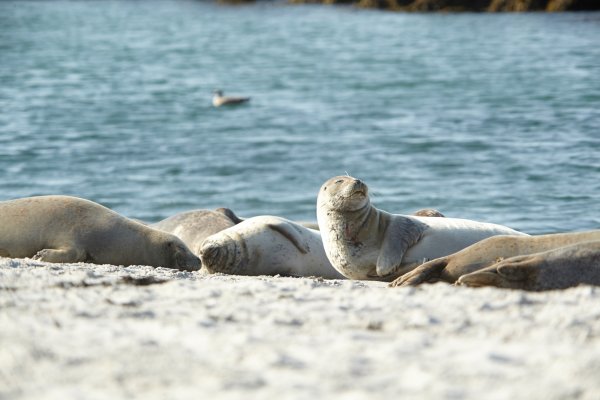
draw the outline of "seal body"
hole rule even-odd
[[[172,234],[180,238],[195,255],[199,256],[202,243],[206,238],[225,229],[229,228],[242,221],[232,210],[225,208],[219,208],[215,210],[204,210],[204,209],[182,212],[150,225],[152,227]]]
[[[517,256],[502,260],[486,268],[462,276],[458,279],[457,284],[475,287],[486,286],[537,291],[563,289],[583,284],[594,285],[600,285],[600,241],[583,242],[557,248],[543,252],[521,256]]]
[[[128,265],[146,265],[189,270],[196,270],[200,268],[199,259],[175,236],[149,227],[124,217],[109,209],[91,201],[69,196],[40,196],[0,202],[0,255],[7,257],[18,258],[32,257],[43,261],[64,263],[71,262],[87,262],[99,264]]]
[[[330,179],[321,186],[317,201],[317,216],[326,253],[333,266],[346,277],[353,279],[367,279],[390,280],[411,270],[425,261],[453,253],[490,236],[501,235],[527,235],[505,226],[463,219],[401,215],[387,213],[372,206],[368,194],[368,187],[360,180],[347,176],[339,176]]]
[[[344,278],[330,263],[325,253],[319,231],[307,228],[297,223],[276,216],[260,216],[249,218],[238,224],[209,237],[204,241],[200,253],[202,264],[211,273],[217,272],[230,274],[247,275],[318,276],[328,279],[339,279]]]
[[[461,276],[490,267],[502,260],[522,256],[545,252],[581,243],[600,241],[600,230],[583,232],[563,233],[520,237],[516,236],[499,236],[491,237],[476,243],[456,253],[427,262],[423,264],[392,282],[391,286],[401,286],[416,285],[427,282],[444,281],[450,283],[456,283]]]

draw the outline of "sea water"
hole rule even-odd
[[[69,194],[94,200],[128,216],[152,222],[189,209],[231,207],[240,217],[267,214],[314,221],[316,198],[320,185],[331,176],[348,174],[362,179],[370,186],[373,205],[393,213],[410,213],[422,207],[434,207],[446,215],[499,223],[534,234],[600,228],[600,13],[454,14],[407,14],[328,6],[292,6],[279,2],[263,2],[246,6],[221,6],[208,1],[0,1],[0,200],[43,194]],[[210,100],[214,89],[253,98],[248,104],[229,108],[213,108]]]

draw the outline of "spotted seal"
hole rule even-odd
[[[371,205],[366,184],[359,180],[349,176],[338,176],[330,179],[321,186],[317,201],[317,217],[321,232],[326,253],[333,266],[346,277],[352,279],[367,279],[390,280],[413,269],[424,261],[451,254],[485,238],[497,235],[527,235],[505,226],[463,219],[413,216],[393,214],[380,210]]]

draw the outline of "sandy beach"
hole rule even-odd
[[[142,399],[251,398],[313,399],[318,398],[368,399],[401,397],[427,399],[562,399],[566,398],[597,399],[600,393],[600,288],[580,287],[562,291],[535,293],[488,288],[473,289],[440,284],[391,290],[385,283],[304,278],[209,275],[142,266],[128,267],[85,264],[52,264],[30,260],[0,259],[0,399],[75,399],[138,398]]]

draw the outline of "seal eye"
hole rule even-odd
[[[339,180],[338,180],[334,183],[338,184],[343,182],[343,180],[341,179]]]

